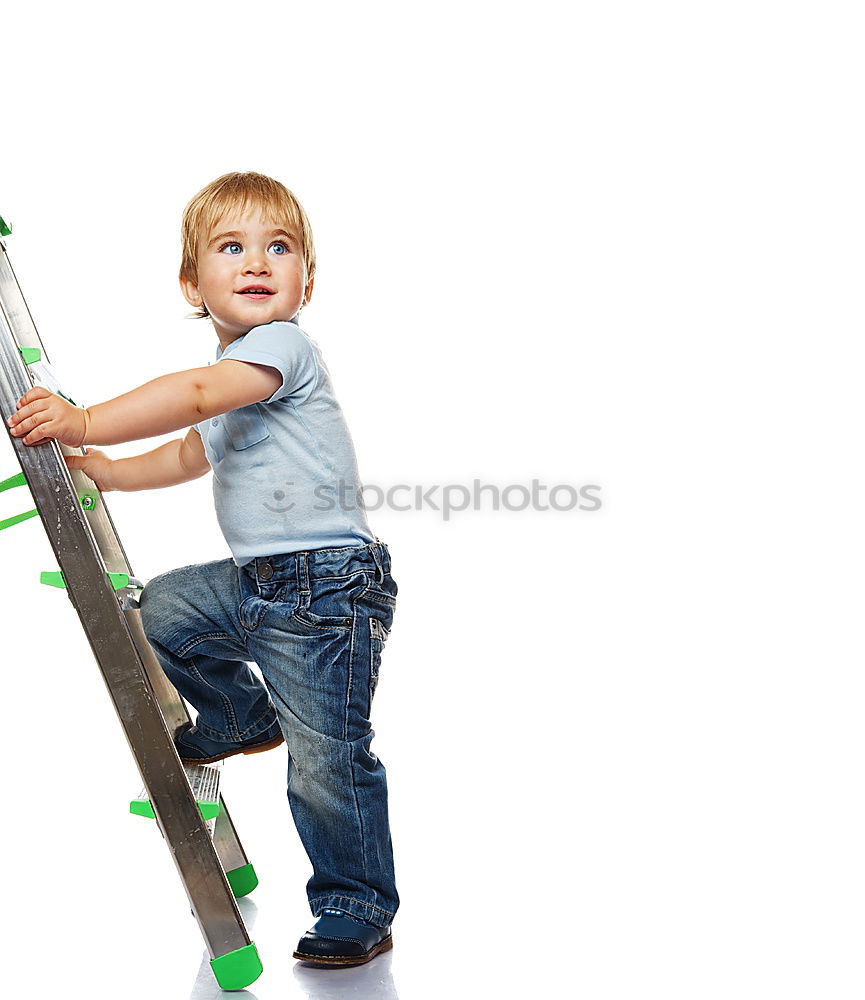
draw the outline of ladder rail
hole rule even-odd
[[[140,615],[135,598],[130,595],[125,605],[127,623],[169,731],[173,733],[190,718],[184,702],[164,673],[147,640],[140,622]],[[0,308],[6,315],[7,325],[13,328],[20,347],[38,347],[47,360],[48,356],[10,263],[7,270],[0,267]],[[123,545],[101,493],[102,502],[88,512],[88,522],[108,571],[133,574]],[[213,840],[221,863],[226,872],[246,866],[249,861],[223,800],[220,796],[220,811]],[[81,490],[93,491],[92,483],[81,470],[68,470],[74,484]],[[81,450],[58,444],[63,454],[80,454]],[[23,382],[16,400],[31,387],[29,382]],[[8,264],[4,245],[0,239],[0,250],[4,263]]]
[[[107,576],[107,571],[131,572],[102,497],[93,510],[82,510],[76,483],[92,494],[94,486],[81,471],[68,469],[63,454],[81,453],[50,439],[32,447],[9,435],[67,586],[67,593],[78,614],[162,830],[212,958],[218,958],[252,944],[214,845],[194,798],[158,700],[171,701],[152,666],[157,664],[151,650],[147,670],[125,611]],[[18,348],[42,346],[8,258],[4,242],[0,239],[0,401],[5,415],[14,411],[17,400],[32,386]]]
[[[166,676],[146,638],[140,618],[140,611],[133,605],[125,611],[128,626],[140,656],[150,683],[168,729],[172,734],[190,718],[182,698]],[[219,809],[213,841],[224,871],[229,872],[248,865],[249,861],[221,795],[219,801]]]

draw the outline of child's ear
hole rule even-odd
[[[307,305],[311,298],[314,282],[314,276],[310,278],[307,284],[303,302],[303,305]]]
[[[197,284],[185,276],[181,276],[180,281],[181,289],[184,296],[189,304],[197,308],[203,306],[203,300],[198,288]]]

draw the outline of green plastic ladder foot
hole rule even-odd
[[[263,968],[255,944],[251,942],[249,945],[231,952],[210,961],[218,986],[224,990],[242,990],[251,984],[261,975]]]
[[[258,886],[259,881],[252,864],[247,864],[238,868],[226,872],[226,877],[234,895],[237,898],[243,897],[253,891]]]

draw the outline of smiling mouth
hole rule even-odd
[[[255,297],[262,297],[272,295],[275,293],[270,289],[263,286],[250,286],[241,290],[237,294]]]

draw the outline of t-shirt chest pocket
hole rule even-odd
[[[246,449],[268,438],[270,433],[258,403],[254,403],[229,412],[223,415],[222,420],[224,424],[226,434],[233,448],[238,451]]]

